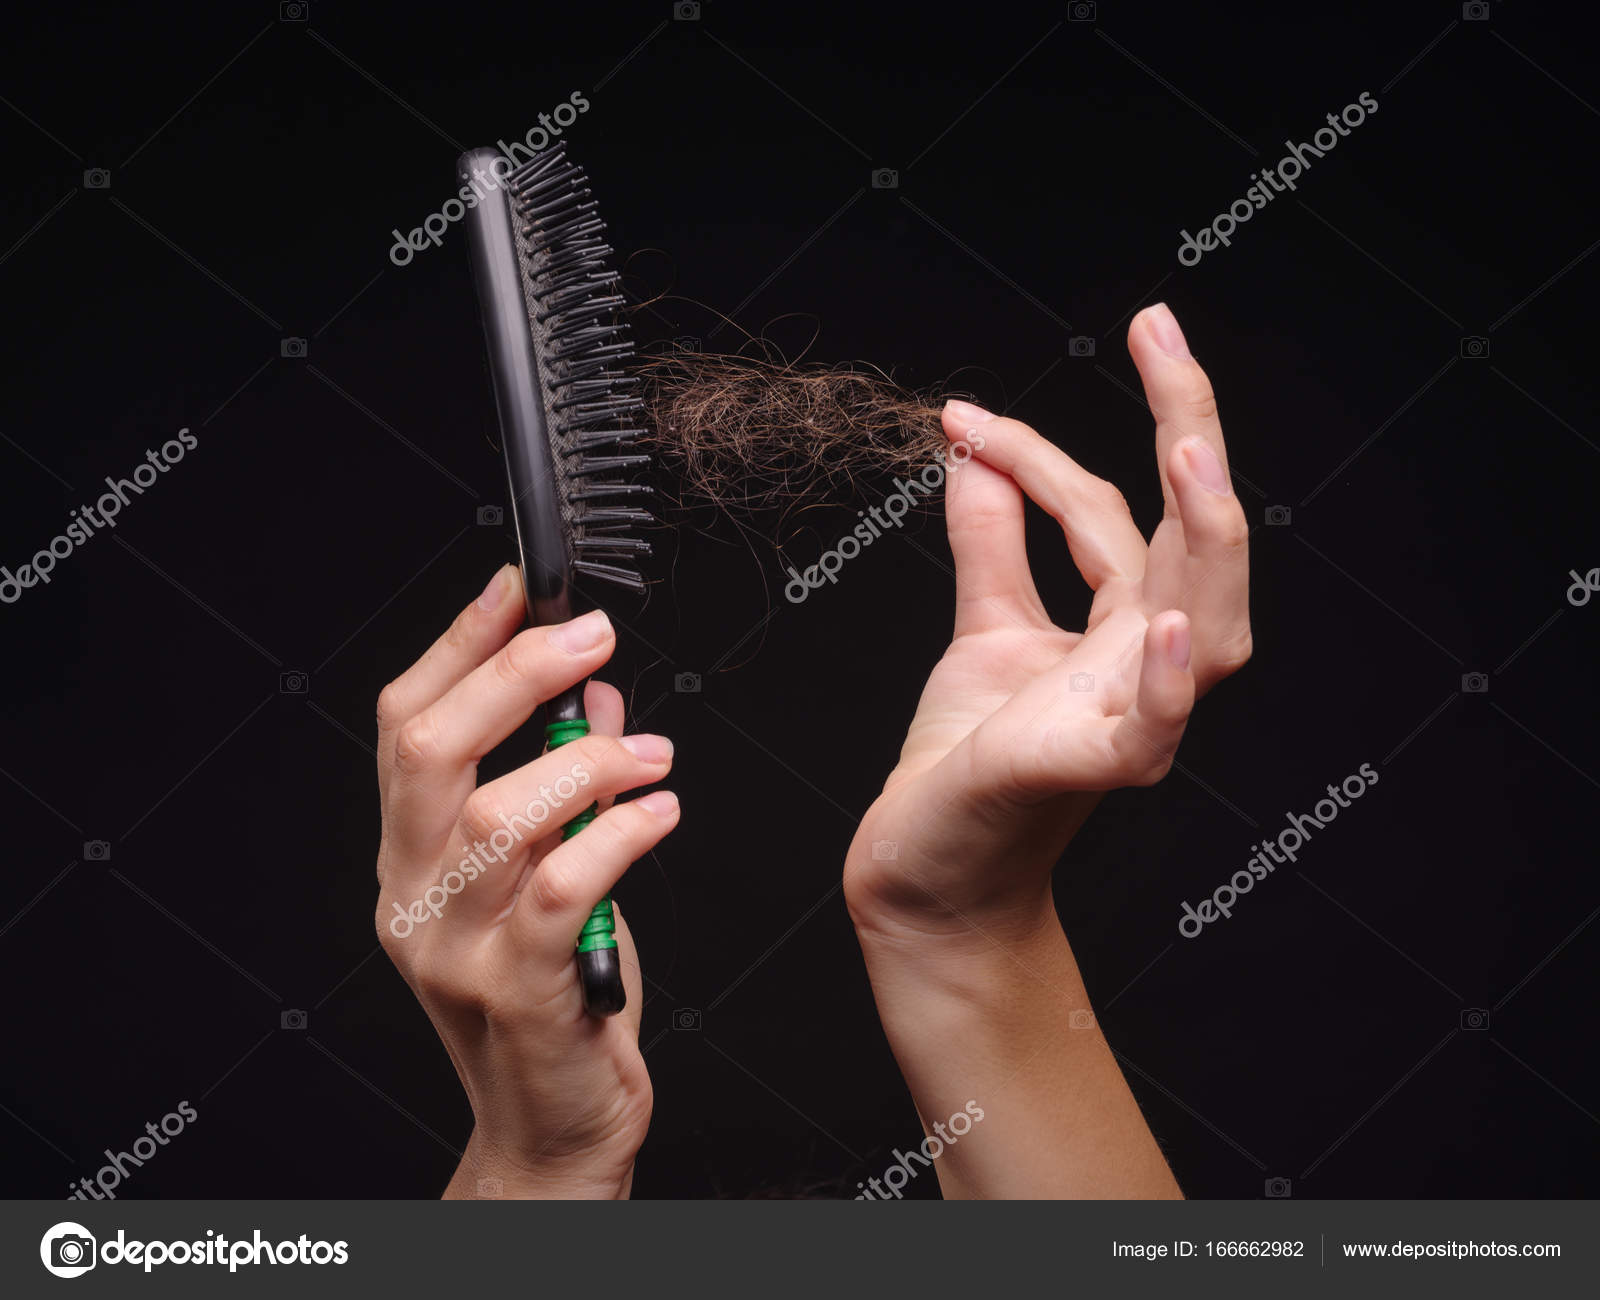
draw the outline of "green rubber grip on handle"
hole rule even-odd
[[[621,976],[613,905],[609,892],[594,906],[580,931],[575,944],[585,1005],[590,1014],[603,1017],[615,1014],[625,1006],[626,995]],[[549,722],[546,726],[547,747],[551,751],[590,733],[586,718]],[[598,812],[597,804],[591,804],[562,828],[562,841],[570,839],[595,819]]]

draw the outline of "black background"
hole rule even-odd
[[[576,90],[592,105],[571,130],[639,296],[677,294],[636,316],[642,342],[734,347],[747,329],[818,361],[872,361],[910,384],[960,390],[1034,424],[1124,491],[1147,529],[1160,515],[1149,422],[1122,336],[1139,305],[1169,301],[1215,383],[1253,539],[1255,660],[1204,702],[1163,785],[1109,797],[1058,869],[1057,898],[1104,1027],[1187,1193],[1246,1198],[1287,1177],[1296,1196],[1558,1196],[1586,1191],[1600,1119],[1591,971],[1596,955],[1594,618],[1565,594],[1600,558],[1590,510],[1599,457],[1592,386],[1596,89],[1573,15],[1532,6],[1162,6],[906,9],[705,4],[697,21],[670,6],[365,7],[312,2],[309,22],[280,21],[276,5],[28,6],[9,16],[0,115],[9,174],[0,280],[11,336],[0,417],[4,563],[16,570],[115,478],[185,425],[200,445],[40,586],[0,609],[7,673],[0,812],[8,852],[0,895],[3,1193],[55,1197],[186,1099],[199,1121],[123,1186],[123,1196],[436,1196],[471,1123],[445,1052],[375,942],[373,701],[509,555],[506,534],[475,519],[503,495],[462,231],[396,269],[387,249],[450,196],[457,150],[522,132]],[[878,1023],[837,885],[844,846],[894,758],[922,680],[948,638],[951,586],[937,511],[847,565],[836,585],[789,606],[778,556],[699,516],[674,516],[647,605],[611,607],[625,629],[613,671],[639,725],[674,737],[684,823],[619,889],[650,980],[643,1036],[657,1100],[637,1195],[847,1194],[920,1133]],[[1254,843],[1367,762],[1381,782],[1198,940],[1177,936],[1178,913],[1243,866]],[[1251,174],[1367,91],[1380,110],[1197,268],[1178,266],[1177,244],[1246,191]],[[1087,601],[1053,525],[1036,519],[1035,574],[1054,612],[1081,620]],[[782,539],[807,564],[889,486],[864,482],[858,500],[824,500]]]

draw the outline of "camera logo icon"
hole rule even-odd
[[[504,508],[497,505],[485,505],[477,508],[476,515],[476,521],[479,526],[501,526],[504,521]]]
[[[287,695],[306,695],[309,690],[309,675],[299,671],[288,671],[280,674],[280,693]]]
[[[504,1192],[503,1181],[496,1177],[488,1177],[477,1180],[477,1196],[485,1198],[497,1198],[502,1196]]]
[[[1068,348],[1068,356],[1073,357],[1092,357],[1096,355],[1096,339],[1088,336],[1074,336],[1069,339]]]
[[[309,18],[309,4],[301,0],[280,0],[279,9],[279,22],[306,22]]]
[[[308,1028],[308,1015],[306,1011],[299,1009],[290,1009],[280,1012],[280,1029],[302,1031]]]
[[[1286,526],[1290,524],[1292,516],[1291,508],[1286,506],[1268,506],[1265,512],[1265,523],[1271,526]]]
[[[1097,17],[1097,4],[1089,0],[1076,0],[1068,6],[1068,21],[1075,22],[1095,22]]]
[[[1091,1029],[1094,1025],[1094,1015],[1091,1009],[1079,1008],[1070,1012],[1069,1019],[1069,1027],[1074,1030]]]
[[[97,1244],[95,1238],[82,1225],[72,1222],[61,1222],[48,1229],[41,1240],[40,1252],[43,1265],[54,1276],[66,1278],[78,1277],[94,1268],[97,1261]]]
[[[1464,21],[1487,21],[1490,17],[1490,5],[1483,0],[1467,0],[1462,6],[1462,16]]]
[[[877,168],[871,172],[871,186],[875,189],[898,189],[898,171],[890,168]]]
[[[672,1021],[672,1029],[682,1031],[699,1031],[702,1027],[703,1016],[701,1010],[689,1008],[678,1008],[673,1012]]]
[[[1281,1199],[1290,1198],[1292,1185],[1290,1179],[1278,1177],[1267,1179],[1265,1183],[1265,1196],[1270,1199]]]
[[[1490,1011],[1482,1008],[1467,1008],[1460,1013],[1459,1028],[1464,1031],[1487,1031],[1490,1027]]]
[[[1470,672],[1463,675],[1461,688],[1463,693],[1487,693],[1489,681],[1488,675],[1481,672]]]
[[[307,340],[302,337],[286,337],[280,341],[280,354],[281,358],[298,359],[307,358],[308,350]]]
[[[700,674],[691,672],[677,673],[674,678],[674,692],[687,694],[700,693],[702,688],[702,678]]]
[[[882,839],[874,841],[871,846],[871,856],[874,861],[892,861],[898,859],[898,841]]]
[[[111,174],[108,169],[100,168],[92,168],[85,170],[83,176],[83,188],[93,190],[102,190],[109,189],[111,185]]]
[[[1490,340],[1483,336],[1465,336],[1460,341],[1460,357],[1464,359],[1484,359],[1490,356]]]
[[[701,5],[695,0],[681,0],[673,5],[673,16],[676,21],[699,21],[701,17]]]
[[[1069,691],[1079,693],[1089,693],[1095,689],[1095,678],[1094,674],[1083,672],[1078,672],[1070,675],[1068,682]]]
[[[83,847],[83,856],[86,861],[108,861],[111,855],[111,846],[108,841],[100,840],[86,841]]]
[[[701,340],[698,336],[683,335],[673,338],[673,346],[679,353],[698,353],[701,349]]]

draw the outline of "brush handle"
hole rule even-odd
[[[568,484],[561,455],[555,391],[581,374],[599,378],[609,394],[627,381],[611,368],[623,354],[613,343],[596,340],[591,356],[565,350],[551,360],[553,371],[542,371],[533,317],[537,294],[530,298],[524,254],[577,258],[575,274],[587,277],[597,298],[595,310],[610,314],[614,302],[605,296],[612,279],[583,269],[601,254],[593,218],[559,217],[556,228],[567,232],[558,253],[551,248],[549,229],[531,243],[526,238],[535,226],[531,213],[519,212],[510,186],[486,181],[488,192],[466,211],[468,247],[484,331],[530,626],[561,624],[572,617],[572,576],[577,569],[614,580],[620,569],[605,558],[629,551],[605,531],[610,546],[588,537],[574,541],[573,528],[583,517],[574,507],[604,489],[605,496],[644,490],[584,478],[581,488]],[[586,1011],[598,1018],[615,1014],[626,1005],[609,893],[593,910],[575,943]],[[588,733],[581,683],[549,703],[545,736],[550,750]],[[502,159],[491,149],[463,153],[457,164],[458,180],[508,179],[495,169]],[[581,311],[581,305],[564,299],[561,311],[538,316],[546,331],[576,328],[561,312]],[[546,176],[540,184],[566,184],[575,203],[583,176],[569,167]],[[597,815],[592,805],[563,827],[563,840],[572,838]],[[592,402],[578,403],[592,420]]]
[[[608,1017],[621,1011],[626,1003],[626,992],[622,981],[612,902],[609,891],[593,908],[576,941],[576,953],[585,1008],[591,1016]],[[551,719],[546,726],[547,748],[552,751],[589,733],[589,725],[582,708],[582,686],[573,689],[551,705]],[[591,822],[597,814],[597,804],[592,804],[563,827],[562,841],[570,839]]]

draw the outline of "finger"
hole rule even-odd
[[[628,1022],[636,1038],[640,1030],[644,1000],[641,969],[636,947],[619,905],[613,902],[613,915],[626,1001],[621,1017]],[[625,704],[621,693],[609,684],[592,679],[586,687],[585,700],[586,714],[590,721],[592,734],[620,736],[625,725]],[[597,801],[601,813],[613,806],[615,796],[604,796]]]
[[[1062,663],[1033,680],[979,726],[970,739],[974,768],[965,779],[975,786],[1031,803],[1066,791],[1107,790],[1123,784],[1109,742],[1118,720],[1133,702],[1148,623],[1142,613],[1131,604],[1118,607],[1084,635]]]
[[[1152,620],[1145,636],[1135,705],[1117,722],[1110,738],[1116,785],[1150,785],[1161,779],[1171,767],[1195,699],[1195,681],[1191,668],[1191,624],[1184,612],[1169,609]]]
[[[386,798],[392,772],[395,736],[400,726],[436,700],[508,641],[524,618],[524,602],[520,574],[512,564],[498,570],[477,600],[460,613],[446,632],[410,668],[381,691],[377,706],[380,795]]]
[[[1065,663],[1033,682],[981,725],[973,736],[976,752],[990,769],[1008,778],[1010,791],[1032,800],[1066,791],[1104,790],[1151,783],[1164,774],[1187,718],[1193,702],[1189,620],[1181,611],[1170,610],[1147,622],[1135,608],[1118,609],[1080,640]]]
[[[471,817],[484,825],[478,835],[456,834],[453,849],[456,860],[450,869],[476,880],[489,862],[491,874],[495,873],[493,847],[484,852],[474,849],[473,840],[485,841],[495,830],[504,828],[497,818],[491,825],[488,819],[505,810],[509,822],[517,809],[495,806],[485,815],[475,809]],[[592,735],[616,737],[622,731],[624,709],[621,694],[607,684],[591,679],[585,689],[585,712],[590,721]],[[441,880],[429,881],[423,872],[408,883],[412,893],[418,893],[425,910],[432,916],[436,905],[442,905],[440,891],[434,888]],[[411,851],[413,860],[428,865],[436,863],[440,852],[453,848],[448,839],[438,851],[431,851],[425,846],[414,846]],[[518,849],[516,863],[507,865],[498,872],[515,880],[527,871],[526,862],[528,855],[525,846]],[[510,800],[514,806],[517,795],[502,785],[482,797],[497,805]],[[544,836],[544,843],[549,843],[554,830],[575,814],[570,811],[567,817],[554,817]],[[442,878],[446,894],[462,886],[447,870]],[[611,806],[614,796],[607,793],[597,801],[601,810]],[[580,802],[580,810],[595,798],[589,793]],[[380,868],[387,864],[387,839],[382,849],[386,856],[380,863]],[[520,815],[525,818],[531,817],[525,802]],[[556,771],[553,780],[572,773]],[[506,896],[503,890],[500,895],[502,907]],[[573,760],[577,759],[581,751],[573,751]],[[524,833],[519,826],[519,836]]]
[[[1156,421],[1156,454],[1168,515],[1176,513],[1176,502],[1168,470],[1173,447],[1186,436],[1201,436],[1208,442],[1226,470],[1228,461],[1214,393],[1207,375],[1190,354],[1184,335],[1170,309],[1162,302],[1138,312],[1129,326],[1128,349],[1140,374],[1148,403]]]
[[[510,925],[515,941],[525,953],[557,970],[573,960],[573,950],[580,930],[596,903],[611,890],[632,863],[658,844],[678,823],[680,812],[677,796],[668,791],[658,791],[617,805],[551,852],[540,863],[519,895]]]
[[[947,532],[956,568],[955,636],[984,631],[995,626],[1047,627],[1050,621],[1033,583],[1026,552],[1023,492],[1013,479],[973,458],[974,442],[983,440],[978,427],[995,418],[992,414],[967,402],[949,401],[943,410],[943,426],[952,443],[946,467],[945,511]]]
[[[625,705],[620,692],[610,684],[597,680],[590,680],[586,686],[584,701],[585,713],[589,721],[591,734],[614,736],[622,735],[625,719]]]
[[[969,421],[961,425],[962,436],[972,429],[969,439],[977,460],[1013,478],[1027,496],[1053,516],[1063,528],[1074,563],[1092,590],[1121,577],[1135,581],[1144,573],[1145,544],[1122,495],[1112,484],[1089,473],[1065,453],[1024,423],[999,416],[975,426]]]
[[[519,727],[541,704],[578,683],[604,664],[615,647],[615,635],[603,611],[594,611],[567,623],[525,630],[398,729],[395,741],[394,780],[389,797],[391,831],[401,847],[425,852],[428,845],[438,842],[454,823],[457,811],[474,787],[477,761]]]
[[[621,1015],[631,1026],[635,1035],[640,1031],[644,998],[643,993],[643,976],[636,945],[619,906],[613,901],[613,914],[619,954],[619,959],[626,997],[625,1005]]]
[[[552,837],[599,798],[607,798],[663,779],[671,769],[672,745],[664,736],[643,734],[619,738],[591,735],[569,743],[478,789],[463,804],[459,834],[451,844],[462,851],[458,868],[471,884],[470,889],[454,888],[462,897],[451,909],[467,929],[480,928],[502,916],[523,880],[523,869],[536,846]],[[589,834],[592,824],[575,839]]]
[[[1182,546],[1163,538],[1152,544],[1144,594],[1158,607],[1183,608],[1193,624],[1193,671],[1201,693],[1249,660],[1252,648],[1248,601],[1248,524],[1226,473],[1205,439],[1193,434],[1175,445],[1167,464],[1181,523]]]
[[[620,692],[608,684],[591,679],[585,690],[585,712],[590,724],[591,735],[621,736],[625,725],[625,706]],[[599,801],[601,810],[611,806],[612,799],[608,797]]]

